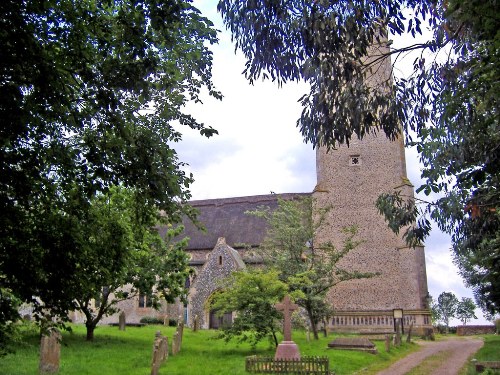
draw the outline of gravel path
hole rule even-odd
[[[422,362],[428,357],[443,351],[450,351],[452,354],[442,363],[440,367],[433,369],[432,375],[456,375],[461,368],[466,364],[468,358],[483,346],[483,341],[479,339],[466,337],[468,338],[452,338],[441,341],[423,341],[418,343],[423,347],[419,351],[411,354],[395,363],[389,368],[378,373],[378,375],[404,375]]]

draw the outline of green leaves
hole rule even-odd
[[[288,285],[290,293],[294,296],[298,305],[304,308],[308,315],[316,339],[317,337],[317,323],[332,314],[332,307],[326,299],[328,291],[334,286],[343,281],[376,276],[372,273],[366,273],[341,268],[338,264],[342,258],[362,242],[356,238],[357,234],[357,227],[348,227],[343,230],[344,242],[342,249],[337,249],[330,243],[315,243],[315,232],[324,225],[328,225],[326,218],[329,207],[317,211],[313,214],[313,198],[309,196],[286,200],[278,198],[278,206],[274,211],[267,207],[261,207],[255,211],[246,213],[267,219],[268,229],[265,239],[257,251],[268,268],[278,270],[280,279]]]
[[[211,310],[218,310],[221,315],[227,312],[236,312],[232,325],[224,327],[218,337],[227,341],[235,338],[240,342],[248,341],[253,347],[264,338],[269,337],[277,346],[276,332],[278,328],[278,321],[281,317],[274,307],[275,304],[282,300],[288,289],[286,284],[279,280],[278,271],[274,270],[265,271],[261,270],[235,272],[223,282],[221,292],[214,295],[209,302]]]
[[[203,89],[218,99],[222,96],[214,87],[211,76],[212,56],[208,46],[217,41],[215,28],[189,2],[181,0],[111,1],[94,1],[76,2],[66,0],[36,1],[7,0],[0,2],[0,17],[2,56],[0,60],[0,157],[2,169],[0,176],[0,264],[1,286],[26,301],[43,301],[43,307],[62,317],[75,306],[75,296],[84,301],[101,292],[103,286],[116,288],[130,273],[144,271],[147,259],[157,271],[166,270],[170,281],[165,281],[165,294],[170,299],[182,293],[177,284],[186,272],[184,259],[176,246],[168,247],[168,256],[158,250],[158,241],[147,234],[160,209],[165,213],[164,220],[172,223],[179,222],[183,213],[192,214],[185,204],[190,198],[189,187],[193,178],[185,174],[171,144],[180,139],[181,133],[173,128],[173,122],[195,129],[206,137],[217,133],[185,112],[185,104],[191,100],[198,101]],[[121,200],[121,188],[134,192],[133,205],[125,207],[119,201],[107,202],[104,197]],[[152,240],[157,254],[151,253]],[[149,273],[145,278],[155,280]],[[111,209],[122,205],[122,210]],[[103,213],[109,207],[108,217]]]
[[[452,235],[455,254],[465,247],[480,257],[483,253],[479,241],[468,242],[468,236],[474,236],[467,227],[480,227],[489,210],[500,210],[499,201],[500,131],[498,109],[500,39],[497,31],[500,27],[498,3],[466,0],[438,1],[312,1],[220,0],[218,8],[236,43],[247,59],[244,73],[250,82],[261,77],[282,83],[302,79],[310,84],[310,91],[299,98],[304,110],[296,123],[306,142],[329,149],[340,143],[348,144],[352,138],[384,132],[391,140],[404,134],[407,145],[416,146],[423,166],[421,191],[431,198],[418,209],[412,201],[402,201],[396,196],[382,196],[377,205],[395,232],[406,227],[404,237],[411,246],[419,245],[428,235],[431,229],[430,220],[435,221],[440,229]],[[462,255],[458,255],[457,262],[468,282],[477,290],[476,298],[485,299],[480,304],[497,313],[500,305],[497,277],[479,278],[478,273],[492,275],[490,256],[469,262]],[[421,34],[424,26],[432,32],[432,36],[424,42],[409,42],[407,46],[394,49],[388,35]],[[412,51],[419,53],[414,60],[412,72],[403,77],[391,69],[405,56]],[[465,207],[477,207],[481,215],[470,218]],[[480,271],[473,271],[469,263],[473,263]],[[480,222],[476,224],[468,223],[471,219]],[[489,239],[497,236],[489,231]]]

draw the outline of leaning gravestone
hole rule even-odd
[[[175,333],[173,337],[172,346],[172,355],[176,355],[181,349],[183,334],[184,323],[183,322],[182,317],[179,317],[177,328]]]
[[[199,319],[198,315],[195,315],[193,321],[193,332],[197,332],[199,328]]]
[[[57,373],[59,369],[60,355],[60,346],[61,334],[55,329],[50,329],[47,335],[42,335],[41,339],[40,348],[40,355],[39,370],[40,374],[52,374]]]
[[[124,331],[126,326],[126,321],[125,314],[122,310],[119,315],[119,329],[120,331]]]
[[[370,340],[365,337],[341,337],[343,338],[338,338],[327,344],[329,348],[345,350],[350,350],[363,351],[368,352],[373,354],[377,354],[377,350],[374,344]]]
[[[385,351],[388,352],[390,351],[391,338],[390,336],[386,334],[385,337]]]
[[[173,336],[172,343],[172,356],[175,356],[180,350],[180,345],[179,332],[175,332]]]
[[[160,331],[157,331],[155,337],[153,348],[153,352],[151,368],[151,375],[158,375],[159,369],[161,365],[168,357],[168,338],[161,335]]]
[[[182,343],[183,335],[184,323],[182,317],[183,316],[179,316],[178,324],[177,327],[177,331],[179,338],[179,350],[180,350]]]

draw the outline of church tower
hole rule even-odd
[[[403,309],[403,323],[406,328],[411,324],[419,331],[431,324],[427,298],[428,296],[424,247],[408,248],[401,235],[395,235],[388,227],[383,216],[378,213],[375,203],[380,194],[400,189],[402,196],[413,196],[413,188],[406,175],[404,145],[401,137],[395,141],[389,140],[383,132],[373,135],[366,136],[361,140],[354,139],[349,146],[341,145],[327,152],[324,147],[317,150],[317,185],[313,193],[314,203],[318,207],[330,207],[327,217],[328,224],[319,230],[315,239],[316,244],[330,241],[338,248],[342,248],[343,242],[342,229],[347,226],[358,225],[358,237],[363,243],[342,259],[341,266],[363,272],[375,272],[379,275],[371,278],[347,281],[339,284],[330,291],[329,299],[333,306],[336,315],[330,323],[330,328],[336,331],[371,332],[385,332],[393,328],[394,309]],[[381,69],[375,69],[379,75],[371,79],[372,85],[390,76],[390,60],[382,62]]]

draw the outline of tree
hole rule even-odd
[[[111,187],[108,193],[92,198],[89,219],[81,223],[79,228],[88,240],[80,244],[83,249],[76,249],[86,254],[80,261],[76,276],[80,281],[75,294],[76,308],[86,316],[87,340],[93,340],[93,333],[101,318],[118,311],[116,306],[118,302],[136,297],[140,294],[146,295],[153,307],[158,307],[160,296],[172,303],[176,297],[184,297],[188,294],[184,287],[186,279],[190,273],[187,256],[184,250],[187,240],[175,242],[170,240],[181,232],[183,227],[171,228],[167,233],[166,238],[162,239],[154,226],[156,222],[156,211],[153,207],[149,212],[142,211],[141,221],[137,222],[135,202],[133,191],[117,187]]]
[[[0,42],[2,53],[0,64],[0,161],[0,288],[27,302],[32,302],[38,312],[63,317],[74,307],[74,299],[79,296],[80,266],[87,261],[83,244],[86,239],[78,229],[91,215],[93,197],[107,193],[111,186],[123,186],[134,190],[137,221],[155,209],[159,220],[168,223],[178,222],[183,214],[193,217],[193,213],[185,203],[190,197],[188,189],[193,178],[183,172],[172,144],[181,138],[181,133],[173,127],[177,124],[198,130],[202,135],[211,136],[215,130],[200,123],[183,110],[188,101],[199,101],[201,89],[220,99],[211,79],[212,56],[207,45],[216,42],[216,29],[186,0],[140,0],[75,2],[68,0],[7,0],[0,2]],[[111,259],[110,246],[102,249]],[[9,300],[1,298],[2,309]]]
[[[459,302],[456,296],[451,292],[442,292],[438,297],[437,302],[434,307],[434,310],[437,312],[438,320],[443,322],[446,327],[446,332],[448,332],[450,319],[454,318],[456,315]]]
[[[456,317],[458,319],[462,322],[463,325],[466,325],[467,322],[472,319],[477,319],[475,312],[476,306],[471,298],[466,297],[462,297],[457,306]]]
[[[286,284],[279,280],[277,271],[252,270],[233,272],[223,283],[221,292],[215,295],[210,301],[210,308],[217,310],[222,314],[226,312],[236,312],[233,322],[230,326],[223,326],[219,337],[227,341],[237,337],[239,342],[249,341],[253,347],[265,337],[269,337],[277,347],[278,343],[276,335],[278,329],[277,320],[281,318],[280,313],[274,308],[275,304],[282,300],[288,289]]]
[[[291,292],[297,293],[296,303],[303,308],[307,313],[315,339],[319,339],[317,325],[326,316],[331,315],[331,307],[325,300],[328,291],[337,284],[349,280],[373,276],[373,273],[364,273],[353,270],[347,270],[339,266],[338,262],[361,242],[355,239],[358,230],[354,227],[346,228],[344,232],[346,237],[342,249],[337,249],[330,243],[314,243],[315,232],[325,223],[325,209],[317,217],[313,217],[312,204],[312,197],[299,197],[287,201],[278,197],[278,207],[273,211],[267,206],[246,213],[264,218],[268,224],[266,237],[257,251],[267,266],[278,270],[280,279],[288,285]]]
[[[312,1],[296,2],[256,0],[220,0],[218,8],[236,43],[247,59],[245,73],[250,83],[259,78],[276,80],[279,84],[295,80],[303,80],[310,83],[311,90],[301,98],[303,112],[297,124],[305,140],[316,146],[334,147],[336,143],[349,143],[352,138],[382,132],[392,139],[404,133],[407,145],[417,147],[423,167],[422,174],[424,182],[417,190],[429,196],[434,192],[442,195],[425,202],[402,196],[398,191],[381,196],[377,204],[395,232],[405,227],[404,235],[409,244],[416,245],[428,236],[431,229],[430,221],[434,220],[442,231],[451,234],[455,259],[467,284],[473,288],[479,306],[493,314],[500,311],[498,237],[500,201],[499,187],[500,139],[498,91],[499,48],[500,6],[496,1],[479,2],[472,0],[412,1]],[[411,75],[402,77],[396,74],[390,80],[378,80],[374,78],[383,60],[392,55],[394,65],[411,51],[417,52]],[[425,26],[431,30],[432,36],[424,42],[410,41],[406,46],[394,48],[388,35],[418,35]],[[474,238],[473,228],[485,227],[485,237]]]

